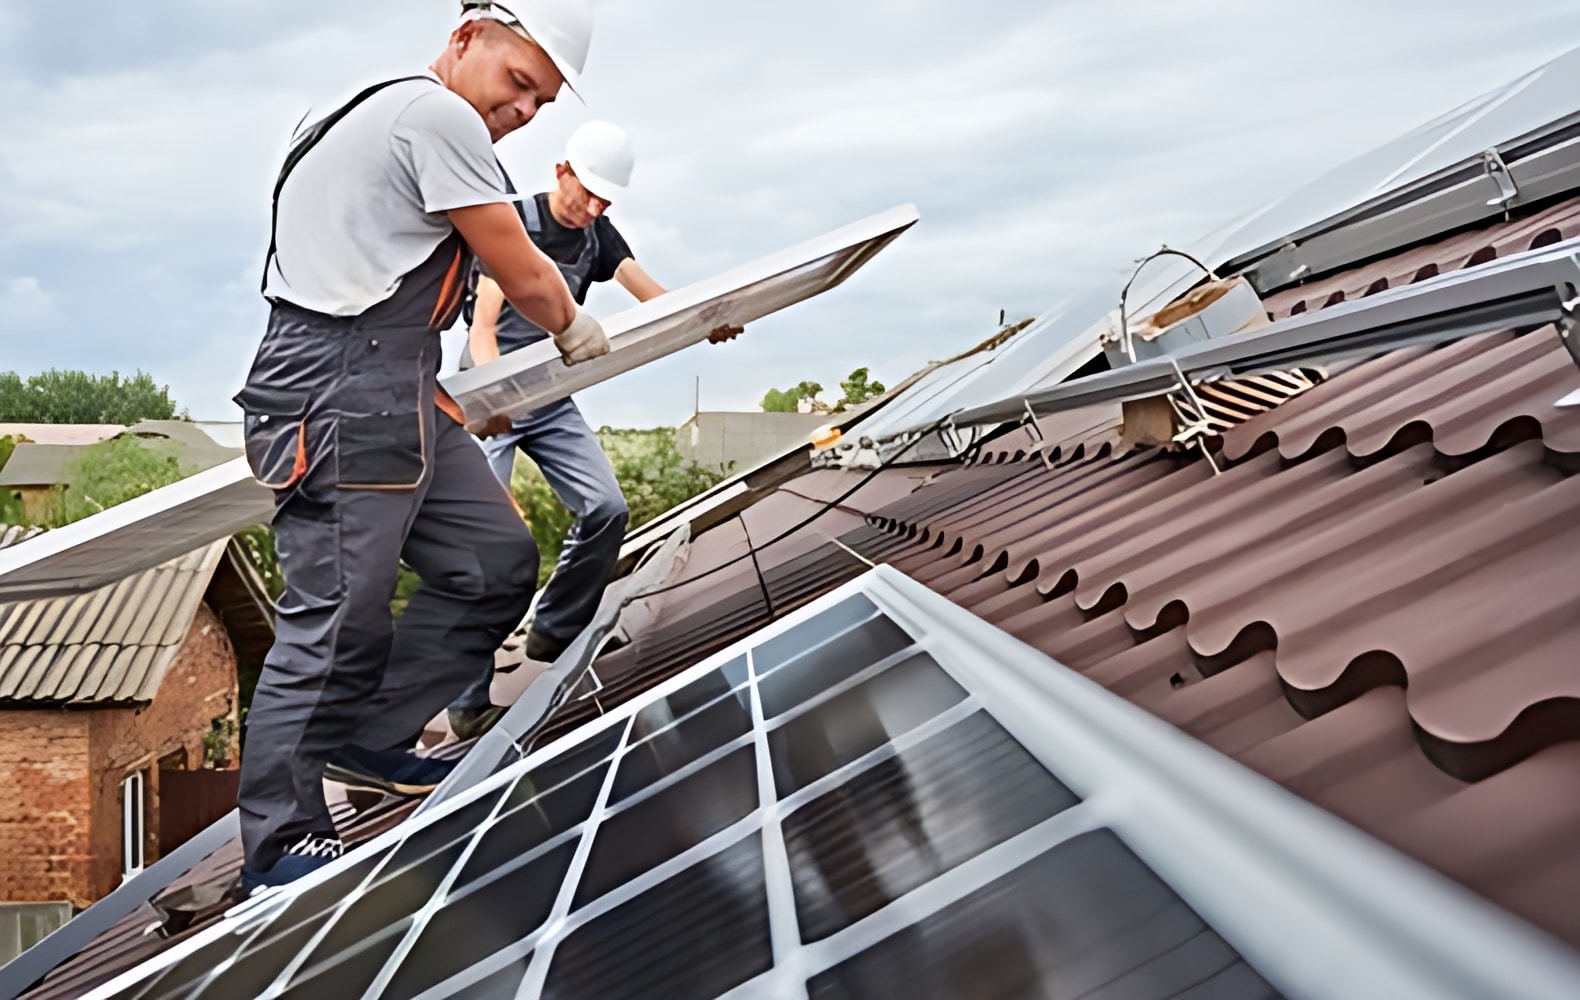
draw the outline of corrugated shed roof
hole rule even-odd
[[[0,604],[0,704],[69,705],[148,702],[152,699],[187,630],[229,541],[224,539],[175,560],[94,591],[69,597]]]
[[[29,539],[44,531],[41,527],[29,525],[6,525],[0,524],[0,548],[5,548]]]
[[[81,454],[84,446],[20,443],[16,447],[0,472],[0,487],[47,486],[66,482],[68,469],[71,461]]]

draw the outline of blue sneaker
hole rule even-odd
[[[453,770],[457,762],[418,756],[412,752],[399,750],[375,751],[349,745],[335,752],[325,769],[324,778],[342,783],[350,788],[404,796],[424,795],[435,789]]]
[[[244,866],[241,873],[241,888],[244,896],[250,896],[264,889],[288,884],[340,858],[344,852],[344,845],[337,835],[308,835],[290,846],[271,868],[263,872],[256,872]]]

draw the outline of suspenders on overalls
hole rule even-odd
[[[472,256],[459,234],[452,231],[422,264],[402,277],[394,294],[354,317],[331,316],[274,299],[267,329],[246,382],[234,401],[243,409],[245,450],[254,475],[263,484],[283,493],[311,474],[327,477],[324,483],[346,489],[402,490],[417,487],[426,469],[432,440],[440,350],[437,332],[451,325],[460,306]],[[305,132],[288,155],[274,190],[273,224],[265,272],[275,262],[279,197],[291,172],[333,126],[372,95],[393,84],[433,78],[416,75],[373,85]]]

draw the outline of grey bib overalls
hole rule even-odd
[[[266,659],[249,714],[239,799],[246,863],[254,871],[267,871],[291,841],[333,831],[320,779],[331,752],[347,744],[378,750],[400,748],[476,676],[528,609],[539,562],[529,531],[469,434],[440,406],[454,406],[438,391],[439,336],[458,312],[472,256],[457,232],[451,233],[424,263],[402,278],[394,294],[356,317],[334,317],[275,299],[262,342],[237,402],[243,408],[246,453],[255,477],[276,491],[275,535],[285,587],[277,605],[276,641]],[[372,87],[307,132],[289,154],[275,189],[276,207],[291,171],[327,131],[388,82]],[[403,558],[423,580],[397,625],[389,610]]]

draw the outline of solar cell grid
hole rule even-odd
[[[1041,945],[1022,924],[1038,912],[1012,891],[1021,865],[1089,826],[1073,820],[1061,834],[1048,825],[1081,801],[993,719],[950,668],[861,593],[827,606],[717,666],[702,666],[611,714],[547,761],[515,765],[463,801],[418,819],[326,881],[301,891],[251,935],[220,936],[167,975],[173,988],[183,968],[217,973],[195,996],[703,997],[805,985],[816,996],[897,995],[865,992],[900,965],[934,969],[937,982],[954,982],[986,962],[997,969],[985,982],[1015,989],[1056,979],[1027,955]],[[1143,875],[1109,907],[1159,941],[1151,958],[1167,971],[1138,981],[1156,986],[1196,974],[1202,983],[1233,968],[1238,958],[1132,857]],[[926,887],[936,901],[917,909],[890,906]],[[971,935],[954,934],[952,923],[978,911]],[[977,871],[1010,871],[991,892]],[[1092,901],[1077,891],[1071,913]],[[1120,990],[1113,996],[1170,995]]]

